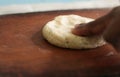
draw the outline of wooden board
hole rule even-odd
[[[81,50],[67,49],[56,47],[50,44],[42,37],[42,33],[41,32],[42,28],[48,21],[52,20],[55,16],[62,15],[75,14],[79,15],[93,18],[97,18],[105,14],[110,11],[107,9],[96,9],[92,10],[72,10],[62,11],[44,12],[32,13],[8,15],[0,16],[0,77],[114,77],[120,75],[120,57],[114,49],[110,44],[107,44],[103,46],[97,48],[91,49]]]

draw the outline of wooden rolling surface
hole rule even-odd
[[[56,47],[48,43],[42,36],[41,32],[42,28],[47,22],[51,20],[56,16],[60,15],[75,14],[79,15],[93,18],[97,18],[105,14],[110,11],[107,9],[96,9],[92,10],[74,10],[60,11],[44,12],[32,13],[20,14],[8,15],[0,16],[0,77],[115,77],[120,76],[120,56],[109,43],[103,46],[97,48],[91,49],[81,50],[67,49]]]

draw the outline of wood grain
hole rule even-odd
[[[111,77],[120,76],[120,56],[110,44],[107,44],[103,46],[97,48],[91,49],[82,50],[66,49],[57,47],[50,44],[42,37],[42,33],[41,32],[42,28],[48,21],[52,20],[55,16],[69,14],[75,14],[79,15],[93,18],[97,18],[109,12],[109,10],[107,9],[96,9],[92,10],[72,10],[62,11],[44,12],[32,13],[20,14],[8,15],[0,16],[0,77]]]

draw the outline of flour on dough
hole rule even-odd
[[[55,18],[47,23],[43,28],[42,32],[45,39],[50,43],[56,46],[65,48],[76,49],[81,49],[92,48],[96,48],[96,47],[104,45],[106,43],[103,38],[102,36],[85,37],[79,36],[72,34],[71,31],[75,26],[76,24],[87,23],[91,21],[94,21],[94,19],[84,17],[76,15],[62,15],[55,17]]]

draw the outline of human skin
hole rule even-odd
[[[88,23],[82,24],[77,24],[76,26],[72,31],[73,34],[81,36],[85,36],[89,37],[97,35],[103,35],[103,36],[106,41],[114,46],[116,50],[120,51],[120,6],[113,8],[109,13],[99,18],[94,21]],[[84,25],[86,26],[81,26]]]

